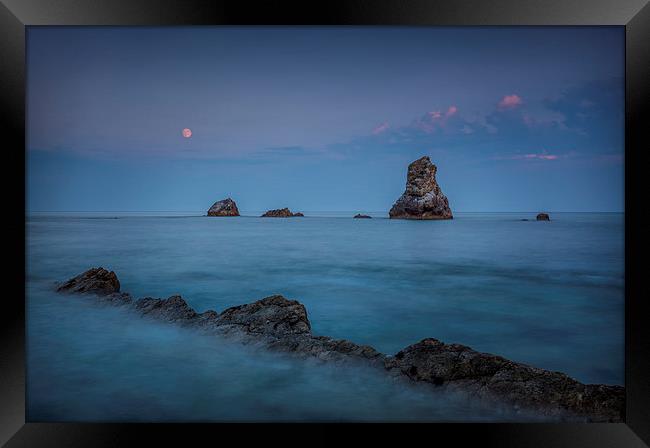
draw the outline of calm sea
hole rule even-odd
[[[422,385],[401,384],[369,369],[328,367],[243,347],[224,340],[134,317],[124,310],[98,306],[90,301],[53,293],[53,284],[97,265],[116,271],[124,290],[136,297],[181,295],[199,312],[247,303],[275,293],[304,302],[315,333],[371,345],[388,355],[427,336],[465,345],[539,367],[562,371],[586,383],[624,384],[624,214],[551,213],[551,222],[520,221],[535,218],[531,213],[457,213],[451,221],[409,221],[384,219],[385,213],[372,213],[374,220],[351,220],[352,213],[307,213],[306,218],[274,219],[242,216],[238,218],[207,218],[194,213],[152,214],[102,213],[33,214],[27,218],[27,377],[28,419],[35,421],[56,420],[99,421],[151,420],[166,421],[209,420],[507,420],[536,419]]]

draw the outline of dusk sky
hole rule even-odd
[[[624,207],[624,29],[620,27],[506,27],[502,28],[304,27],[67,28],[29,27],[28,32],[27,211],[206,211],[214,201],[232,196],[242,211],[287,207],[297,211],[387,211],[404,190],[407,164],[426,154],[438,167],[438,180],[454,211],[622,211]],[[181,134],[185,127],[193,132],[188,139]]]

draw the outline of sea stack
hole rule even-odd
[[[435,178],[437,167],[433,164],[427,155],[413,162],[408,167],[406,189],[402,196],[395,203],[388,214],[391,219],[418,219],[422,220],[445,219],[452,219],[453,217],[446,197],[442,192]]]
[[[358,214],[353,217],[355,219],[371,219],[371,216],[362,214]]]
[[[550,221],[550,218],[548,214],[546,213],[540,213],[536,216],[536,220],[539,221]]]
[[[261,217],[302,217],[304,216],[301,212],[293,213],[287,208],[281,208],[283,209],[278,209],[270,210],[264,213]]]
[[[207,216],[240,216],[236,203],[230,198],[228,198],[216,202],[211,206],[207,213]]]

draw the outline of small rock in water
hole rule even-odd
[[[231,198],[227,198],[216,202],[211,206],[207,213],[207,216],[240,216],[236,203]]]
[[[540,213],[536,216],[536,220],[539,221],[550,221],[550,216],[546,213]]]
[[[283,209],[278,209],[270,210],[264,213],[261,217],[302,217],[305,215],[299,212],[297,213],[293,213],[287,208],[281,208]]]
[[[353,217],[356,219],[371,219],[371,216],[362,214],[358,214]]]

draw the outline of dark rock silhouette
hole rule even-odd
[[[371,219],[371,216],[362,214],[358,214],[353,217],[353,218],[358,219]]]
[[[302,217],[304,216],[301,212],[296,213],[292,213],[288,208],[281,208],[283,209],[278,209],[270,210],[264,213],[261,217]]]
[[[452,219],[453,217],[446,197],[442,192],[435,178],[437,168],[430,160],[428,156],[424,156],[410,164],[408,168],[406,189],[402,196],[396,201],[389,212],[389,217],[395,219],[420,219],[424,220],[443,219]]]
[[[216,202],[211,206],[207,213],[208,216],[240,216],[239,211],[235,202],[235,201],[230,198],[228,198]]]
[[[438,385],[453,383],[480,395],[498,397],[529,409],[554,407],[560,410],[567,410],[576,414],[597,416],[596,420],[609,421],[620,421],[625,402],[625,392],[622,386],[585,385],[560,372],[553,372],[514,362],[499,356],[477,352],[466,346],[458,344],[449,344],[430,338],[407,347],[386,361],[386,369],[396,369],[416,381],[422,381]]]
[[[114,273],[101,268],[93,268],[64,283],[57,291],[73,293],[88,293],[99,301],[112,296],[127,296],[129,300],[110,300],[115,304],[131,307],[143,316],[197,329],[207,334],[227,336],[246,344],[253,344],[303,357],[314,357],[322,361],[364,363],[384,370],[394,377],[429,383],[433,386],[450,388],[467,392],[478,399],[487,398],[510,404],[516,408],[533,410],[539,413],[571,421],[621,422],[624,418],[625,387],[593,384],[585,385],[559,372],[553,372],[521,364],[496,355],[477,352],[466,346],[458,344],[446,344],[435,339],[425,339],[402,350],[393,356],[386,356],[369,346],[323,336],[313,336],[305,307],[297,301],[274,295],[252,303],[228,308],[220,314],[211,310],[198,314],[178,294],[167,299],[145,298],[132,302],[127,294],[119,293],[119,283]]]
[[[85,272],[67,281],[58,287],[57,291],[61,292],[78,293],[93,293],[99,295],[109,295],[115,293],[119,293],[120,289],[120,284],[115,272],[106,270],[102,267],[92,268]]]
[[[539,221],[550,221],[550,216],[546,213],[540,213],[536,216],[536,220]]]

